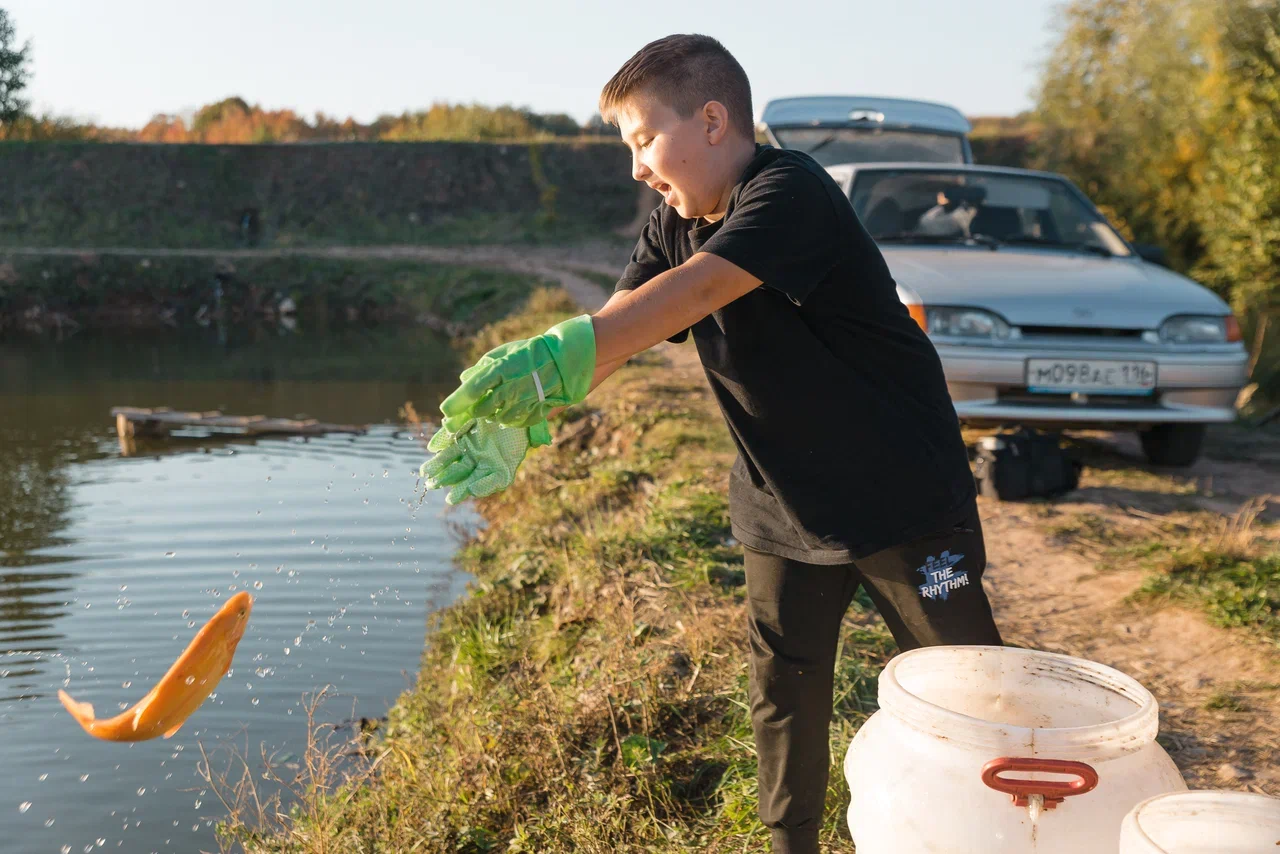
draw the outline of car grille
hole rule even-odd
[[[1066,326],[1021,326],[1020,330],[1023,338],[1065,338],[1130,339],[1141,339],[1144,330],[1137,329],[1084,327]]]

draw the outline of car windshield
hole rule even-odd
[[[951,170],[867,170],[857,173],[851,192],[853,206],[865,228],[879,242],[953,242],[996,247],[1003,244],[1040,246],[1101,255],[1127,256],[1131,252],[1109,224],[1085,204],[1064,181],[1033,176],[989,174]]]
[[[847,163],[886,162],[965,163],[961,137],[956,135],[915,131],[889,130],[878,128],[806,128],[774,128],[774,135],[783,148],[799,150],[809,154],[823,166]]]

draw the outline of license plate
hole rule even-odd
[[[1029,359],[1026,364],[1026,384],[1029,391],[1050,393],[1085,392],[1096,394],[1150,394],[1156,386],[1156,362],[1146,361]]]

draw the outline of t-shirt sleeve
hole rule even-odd
[[[661,273],[672,268],[662,244],[662,227],[661,222],[662,206],[658,206],[653,212],[640,236],[627,267],[615,286],[615,293],[636,289]],[[681,343],[688,338],[689,330],[686,329],[667,339],[673,343]]]
[[[661,225],[660,221],[661,207],[653,211],[641,234],[623,274],[615,286],[615,293],[637,288],[661,273],[671,268],[661,242]]]
[[[838,215],[831,197],[819,177],[800,167],[785,167],[764,171],[744,187],[733,209],[722,226],[699,250],[722,257],[759,279],[764,286],[779,291],[797,305],[801,304],[836,265],[844,248],[841,242]]]

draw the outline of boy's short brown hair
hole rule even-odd
[[[709,101],[719,101],[727,107],[732,126],[747,138],[754,140],[755,134],[750,85],[746,73],[738,62],[719,41],[709,36],[693,34],[676,34],[648,43],[629,59],[604,87],[598,104],[603,121],[616,125],[619,111],[625,109],[628,101],[640,94],[650,95],[674,110],[682,118],[687,119]]]

